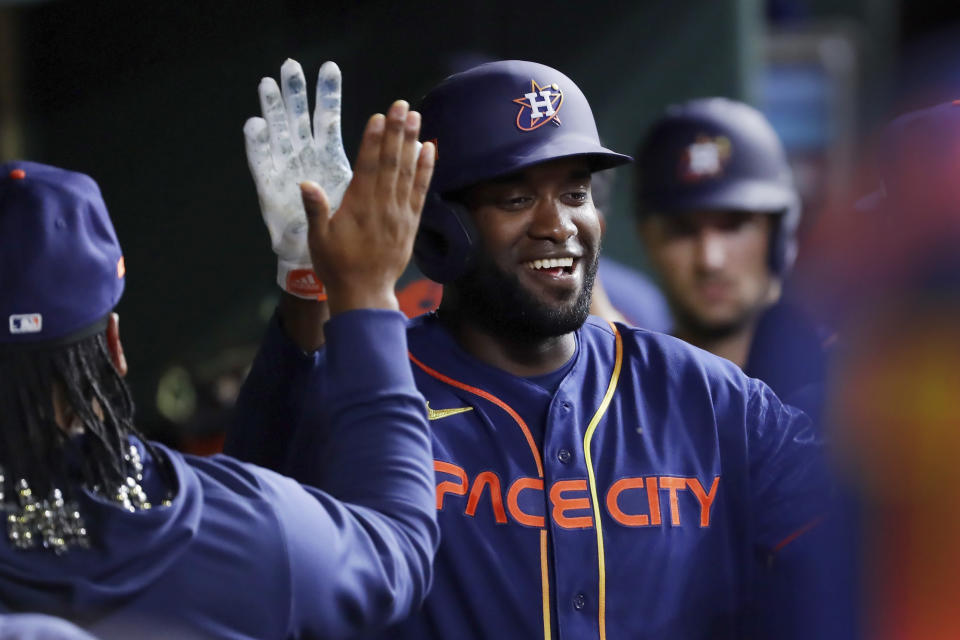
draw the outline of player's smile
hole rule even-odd
[[[583,275],[579,259],[571,256],[563,257],[546,257],[523,262],[522,264],[528,276],[532,276],[540,286],[577,290],[582,283]]]
[[[533,260],[525,263],[527,267],[536,271],[541,271],[559,275],[561,273],[573,273],[574,257],[566,257],[564,258],[549,258]]]

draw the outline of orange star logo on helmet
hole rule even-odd
[[[535,80],[531,80],[531,91],[527,93],[521,98],[514,99],[513,102],[520,105],[520,109],[517,115],[516,122],[517,127],[523,131],[532,131],[550,122],[557,126],[561,125],[558,115],[563,103],[563,92],[556,83],[541,86]]]
[[[732,154],[732,145],[730,139],[725,136],[712,137],[700,134],[692,143],[685,147],[680,157],[679,170],[680,178],[685,182],[698,182],[704,179],[716,177],[722,174]]]

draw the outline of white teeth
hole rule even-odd
[[[564,268],[573,266],[573,258],[568,257],[566,258],[546,259],[527,262],[526,266],[532,269],[537,269]]]

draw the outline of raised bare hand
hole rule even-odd
[[[435,149],[431,143],[419,144],[420,114],[410,110],[406,101],[396,101],[385,116],[377,113],[368,121],[355,164],[353,177],[336,212],[332,213],[327,194],[315,182],[307,181],[300,185],[308,224],[308,242],[314,270],[325,284],[331,314],[358,308],[376,308],[399,309],[393,288],[410,259],[420,215],[434,167]]]

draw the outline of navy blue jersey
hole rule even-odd
[[[571,368],[555,392],[480,362],[460,349],[431,313],[411,321],[407,340],[417,386],[426,398],[433,436],[436,499],[442,539],[436,562],[434,586],[422,610],[383,636],[391,638],[741,638],[757,557],[767,557],[810,527],[825,507],[826,478],[820,463],[820,446],[805,415],[781,403],[764,383],[747,377],[733,364],[664,335],[590,319],[576,334],[577,348]],[[326,364],[324,351],[308,356],[282,340],[276,322],[241,395],[242,413],[258,419],[240,421],[228,442],[230,447],[306,480],[324,478],[321,431],[309,426],[326,419],[316,393]],[[279,380],[258,365],[280,359],[297,360],[297,380]],[[282,412],[270,433],[263,432],[271,404]],[[275,446],[257,452],[256,443],[272,439]]]
[[[309,488],[267,469],[220,455],[202,459],[155,446],[169,462],[176,480],[176,493],[169,505],[158,504],[165,492],[156,462],[137,441],[144,467],[143,487],[156,503],[152,509],[130,513],[115,503],[87,492],[80,496],[79,505],[91,537],[91,549],[73,549],[60,556],[41,551],[15,549],[0,535],[0,612],[41,611],[73,620],[99,638],[221,638],[228,639],[343,638],[398,622],[422,602],[431,581],[431,559],[437,543],[430,449],[423,400],[404,361],[404,318],[394,311],[356,311],[337,316],[326,326],[331,338],[330,358],[345,364],[327,369],[321,401],[329,418],[325,423],[338,454],[325,463],[336,482]]]

